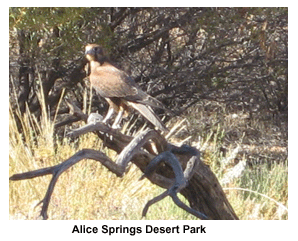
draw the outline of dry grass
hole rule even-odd
[[[152,191],[156,188],[146,180],[142,181],[137,181],[141,174],[135,167],[132,167],[127,175],[123,179],[118,178],[96,162],[91,160],[84,160],[68,170],[60,177],[56,186],[50,203],[49,212],[49,216],[53,219],[127,219],[129,214],[131,219],[137,219],[139,214],[136,210],[140,210],[147,200],[152,197]],[[60,142],[53,138],[52,127],[52,123],[41,121],[41,123],[26,121],[30,118],[30,113],[26,114],[21,125],[26,126],[28,131],[24,131],[23,135],[18,133],[15,120],[10,111],[10,156],[9,175],[30,170],[51,166],[61,162],[79,150],[85,148],[102,149],[100,141],[92,133],[81,137],[76,143],[69,143],[66,138]],[[10,217],[13,219],[37,219],[39,214],[39,207],[34,210],[34,206],[43,198],[50,180],[50,176],[46,176],[28,180],[14,182],[10,182]],[[132,218],[131,214],[136,215]]]
[[[189,136],[183,127],[180,131],[180,136],[173,137],[172,141],[180,142],[184,140],[190,142],[202,150],[204,160],[209,164],[220,180],[226,180],[226,173],[232,173],[231,178],[223,184],[226,189],[227,196],[240,219],[287,219],[288,215],[286,209],[288,198],[287,162],[271,163],[270,165],[265,161],[258,165],[249,166],[246,155],[239,156],[239,149],[235,149],[232,145],[228,148],[227,154],[223,155],[221,149],[228,125],[238,125],[230,120],[216,124],[216,117],[213,118],[213,122],[203,122],[204,115],[200,114],[200,118],[194,117],[200,125],[196,134]],[[131,167],[127,175],[123,178],[118,178],[113,174],[109,172],[97,162],[90,160],[83,160],[62,174],[57,183],[51,200],[48,212],[50,219],[79,219],[83,220],[106,219],[129,219],[136,220],[141,219],[141,212],[146,202],[154,196],[162,192],[161,188],[151,184],[148,180],[137,181],[142,174],[135,166]],[[54,165],[61,162],[83,148],[91,148],[100,150],[113,157],[114,153],[102,147],[101,141],[92,133],[82,136],[73,143],[66,138],[58,140],[54,135],[53,122],[49,120],[45,106],[43,106],[42,118],[38,122],[31,113],[27,112],[21,119],[22,133],[18,131],[15,118],[10,108],[9,119],[9,175],[24,172]],[[29,180],[9,182],[10,219],[39,219],[40,206],[35,208],[36,204],[43,198],[50,180],[50,175]],[[194,219],[194,217],[175,206],[170,199],[166,198],[161,202],[151,207],[145,219]],[[233,162],[238,158],[239,163],[246,164],[241,166]],[[203,125],[202,123],[207,123],[209,127]]]

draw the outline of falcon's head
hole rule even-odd
[[[86,58],[90,61],[96,61],[101,62],[106,58],[105,55],[103,48],[99,45],[95,44],[88,44],[85,48],[85,52]]]

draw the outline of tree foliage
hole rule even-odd
[[[10,86],[11,102],[15,108],[18,104],[23,113],[27,105],[32,113],[39,115],[40,107],[38,100],[37,91],[41,86],[48,106],[52,111],[57,105],[63,89],[65,89],[65,98],[77,101],[82,104],[83,90],[86,85],[84,79],[87,75],[84,69],[86,62],[83,55],[84,45],[91,42],[102,44],[108,51],[112,60],[134,77],[144,90],[163,101],[167,105],[181,114],[189,107],[202,100],[212,100],[226,103],[232,109],[244,110],[254,115],[267,114],[287,118],[288,86],[288,8],[116,8],[10,8],[9,26],[10,38]],[[101,107],[99,100],[95,99],[94,109]],[[69,108],[65,105],[59,113],[67,112]]]

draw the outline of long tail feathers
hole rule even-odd
[[[152,97],[148,95],[142,100],[138,100],[135,102],[150,106],[156,108],[162,109],[166,111],[169,114],[173,116],[177,115],[174,113],[176,112],[174,112],[166,107],[165,107],[163,103],[162,103],[158,100],[153,97]]]
[[[150,107],[148,107],[143,104],[139,103],[129,102],[129,105],[138,111],[150,122],[154,125],[161,130],[165,132],[167,132],[169,131],[160,119],[153,111]]]
[[[164,106],[164,104],[155,98],[140,90],[138,90],[138,94],[134,96],[125,96],[124,99],[125,100],[129,102],[139,103],[144,105],[165,110],[167,113],[173,116],[177,115],[176,114],[175,112],[171,110]]]

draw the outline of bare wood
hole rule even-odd
[[[59,122],[54,125],[55,128],[58,128],[67,125],[69,125],[75,122],[82,120],[86,122],[87,122],[88,115],[82,112],[82,110],[72,101],[70,101],[66,100],[66,104],[67,104],[69,108],[69,112],[70,114],[67,118],[62,121]]]
[[[45,175],[52,174],[52,178],[49,185],[48,189],[44,198],[40,203],[42,203],[41,215],[44,219],[48,219],[47,211],[51,196],[53,192],[56,183],[60,175],[69,168],[77,163],[83,159],[92,159],[98,161],[107,168],[118,176],[122,176],[121,168],[107,157],[104,153],[90,149],[83,149],[62,163],[55,166],[50,167],[37,170],[14,175],[10,177],[10,180],[15,180],[13,181],[20,180],[29,179]]]
[[[149,164],[146,169],[144,176],[152,175],[153,171],[157,168],[158,164],[162,161],[169,163],[173,170],[175,174],[175,181],[171,187],[161,194],[153,199],[148,201],[143,210],[142,216],[146,216],[148,210],[151,205],[161,200],[167,196],[171,196],[172,199],[176,205],[188,212],[201,219],[207,219],[209,218],[205,215],[189,207],[180,200],[177,195],[178,192],[187,186],[188,178],[192,177],[191,176],[192,170],[195,166],[197,160],[196,157],[192,158],[186,169],[184,173],[178,159],[176,157],[172,152],[166,151],[154,158]]]
[[[126,167],[128,162],[138,153],[143,146],[148,145],[148,140],[153,140],[154,142],[159,144],[159,146],[165,145],[166,143],[165,139],[160,135],[157,131],[148,129],[143,132],[138,134],[124,149],[118,157],[116,163],[124,168]]]
[[[92,159],[98,161],[119,177],[123,176],[128,163],[131,162],[138,166],[144,174],[142,178],[146,177],[153,183],[167,189],[164,193],[149,201],[143,209],[143,215],[145,215],[151,205],[169,195],[176,205],[199,218],[204,219],[239,219],[228,201],[216,177],[210,169],[200,159],[200,154],[198,150],[189,146],[178,147],[168,143],[160,133],[154,130],[147,130],[137,134],[134,138],[126,135],[100,122],[94,122],[86,125],[81,128],[71,131],[68,135],[75,137],[90,132],[96,132],[108,147],[119,153],[117,160],[114,162],[102,152],[89,149],[83,149],[65,161],[58,165],[24,173],[12,175],[9,180],[22,180],[51,174],[52,178],[45,196],[41,202],[42,206],[41,216],[47,220],[47,210],[56,182],[61,174],[70,167],[83,159]],[[180,200],[177,195],[178,192],[185,196],[191,206],[189,207]],[[157,148],[157,152],[152,146],[154,143]],[[161,162],[165,162],[163,166],[157,164]]]

